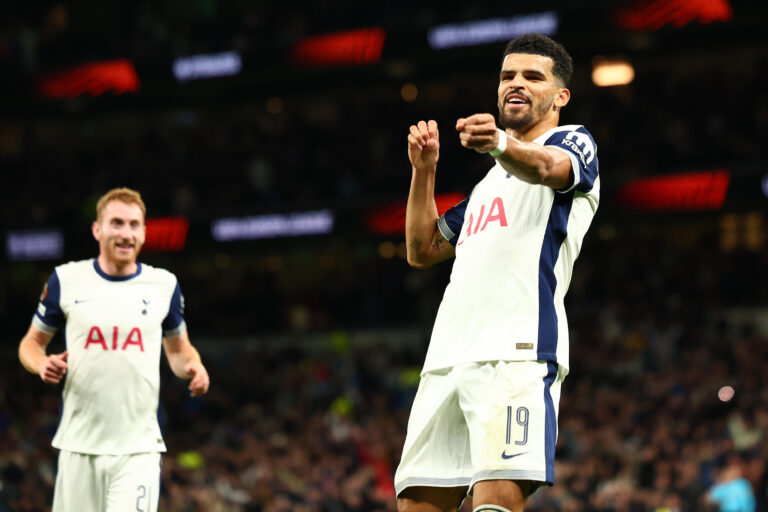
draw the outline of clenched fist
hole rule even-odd
[[[67,365],[68,352],[65,351],[59,354],[52,354],[46,357],[46,358],[38,371],[40,377],[44,382],[52,384],[58,384],[67,372],[68,364]]]
[[[496,148],[499,143],[499,134],[494,115],[483,113],[485,114],[475,114],[466,118],[461,118],[457,120],[456,129],[459,133],[459,135],[462,146],[473,149],[479,153],[486,153]]]
[[[431,120],[427,122],[421,120],[415,125],[410,125],[410,132],[408,136],[408,153],[410,161],[413,167],[418,170],[425,170],[435,168],[439,157],[439,134],[436,121]]]

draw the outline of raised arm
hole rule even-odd
[[[506,149],[496,159],[506,171],[519,179],[528,183],[544,185],[557,190],[567,188],[573,183],[574,175],[570,158],[562,151],[530,142],[523,141],[513,136],[507,134],[497,128],[494,116],[490,114],[477,114],[464,118],[460,118],[457,122],[456,128],[460,135],[461,142],[464,147],[471,148],[481,153],[487,153],[499,146],[500,135],[506,137]]]
[[[22,339],[19,345],[18,354],[21,364],[31,373],[39,375],[44,382],[52,384],[58,384],[67,372],[67,351],[57,354],[46,355],[46,349],[54,335],[45,332],[39,329],[34,325],[30,325],[28,332]]]
[[[439,134],[436,121],[431,120],[427,122],[421,121],[416,125],[411,125],[408,137],[408,153],[412,168],[412,177],[406,212],[406,242],[408,263],[415,268],[427,268],[455,255],[454,247],[446,240],[437,228],[438,213],[434,196],[436,167],[439,156]]]
[[[200,355],[190,341],[187,331],[183,330],[179,335],[170,337],[163,337],[163,343],[164,349],[171,369],[177,377],[187,380],[191,379],[189,387],[192,397],[204,395],[208,390],[210,382],[208,373],[201,361]]]

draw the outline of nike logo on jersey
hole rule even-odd
[[[523,452],[515,454],[508,455],[506,454],[506,450],[504,450],[501,455],[501,458],[506,460],[509,459],[528,453],[529,452]]]

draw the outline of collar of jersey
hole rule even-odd
[[[93,259],[93,266],[96,272],[103,278],[110,281],[125,281],[133,278],[137,276],[141,273],[142,269],[142,264],[139,262],[137,262],[137,268],[136,272],[126,276],[113,276],[106,273],[99,267],[97,259]]]

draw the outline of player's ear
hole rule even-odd
[[[97,221],[92,222],[92,233],[94,238],[98,241],[100,241],[100,237],[101,233],[100,224],[97,219]]]
[[[570,93],[569,89],[565,88],[560,88],[555,97],[554,106],[556,110],[560,110],[563,107],[569,102],[570,98]]]

